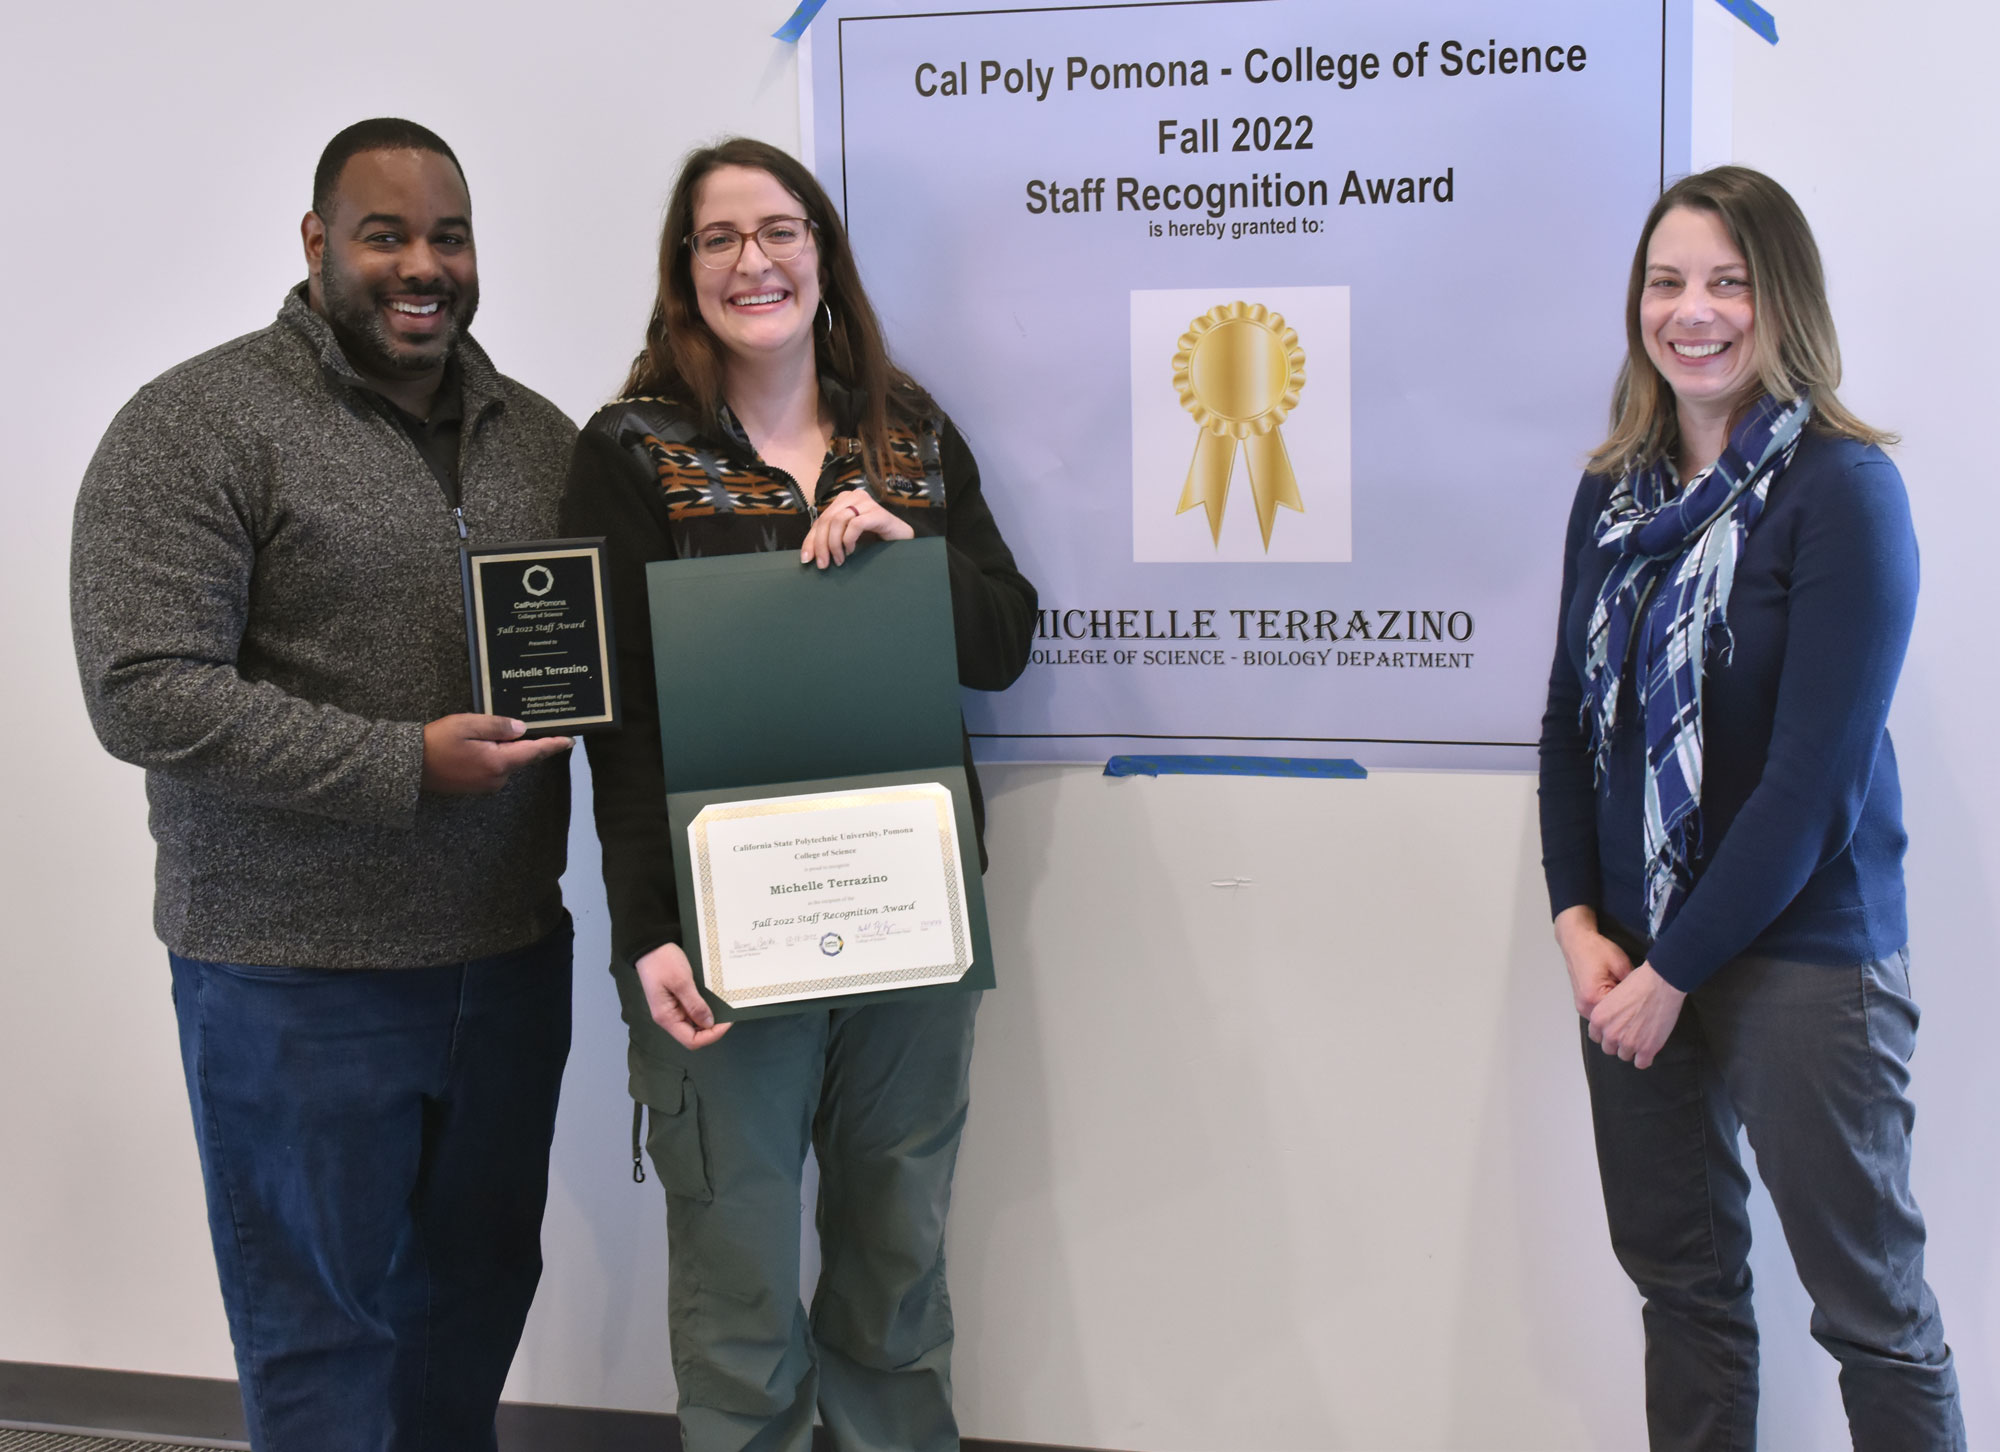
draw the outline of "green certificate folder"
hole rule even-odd
[[[934,538],[871,544],[823,572],[788,551],[652,563],[647,572],[665,777],[686,951],[719,1021],[992,987],[994,978],[963,744],[945,543]],[[808,966],[759,987],[737,970],[735,953]],[[753,892],[768,905],[753,918],[731,908]],[[898,861],[930,886],[907,891]],[[941,865],[930,861],[947,838],[957,846]],[[738,881],[740,863],[754,863],[760,875]],[[703,932],[717,940],[704,955]]]

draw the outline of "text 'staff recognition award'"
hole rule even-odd
[[[712,804],[701,810],[687,830],[698,900],[697,925],[706,987],[734,1009],[881,989],[957,983],[973,967],[973,953],[952,793],[941,783],[912,783]]]
[[[611,620],[606,606],[602,539],[572,539],[529,543],[465,547],[462,562],[475,710],[521,720],[533,734],[570,734],[619,725]]]

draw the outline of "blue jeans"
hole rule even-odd
[[[1746,1130],[1804,1288],[1814,1301],[1811,1334],[1840,1362],[1840,1387],[1856,1452],[1962,1452],[1966,1445],[1954,1366],[1934,1296],[1923,1278],[1924,1226],[1908,1184],[1914,1108],[1906,1092],[1918,1021],[1904,952],[1841,968],[1747,955],[1731,962],[1690,995],[1661,1055],[1643,1072],[1582,1040],[1607,1214],[1617,1259],[1645,1298],[1647,1415],[1654,1452],[1745,1452],[1756,1444],[1758,1350],[1749,1265],[1748,1181],[1736,1144]],[[1619,939],[1638,963],[1644,946]]]
[[[542,1268],[539,1237],[557,1100],[570,1037],[571,928],[567,923],[536,945],[471,962],[397,970],[337,971],[215,963],[170,955],[182,1053],[207,1197],[211,1234],[252,1446],[259,1452],[493,1452],[495,1408]]]

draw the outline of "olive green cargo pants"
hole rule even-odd
[[[849,1008],[833,1008],[736,1023],[722,1039],[699,1051],[685,1051],[650,1020],[634,973],[616,971],[630,1038],[631,1093],[647,1112],[646,1146],[667,1196],[670,1332],[685,1452],[807,1452],[815,1406],[841,1452],[949,1452],[960,1444],[951,1404],[952,1315],[945,1280],[944,1232],[951,1184],[965,1114],[977,992]],[[809,1144],[821,1169],[817,1213],[822,1267],[809,1316],[799,1303],[801,1178]]]

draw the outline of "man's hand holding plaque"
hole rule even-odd
[[[525,722],[471,712],[445,716],[425,724],[422,790],[449,795],[484,795],[499,791],[516,771],[539,760],[571,749],[574,740],[565,736],[528,737]]]
[[[615,729],[620,722],[610,618],[605,599],[602,539],[573,539],[520,544],[467,546],[461,553],[475,705],[478,711],[521,721],[531,736]]]

